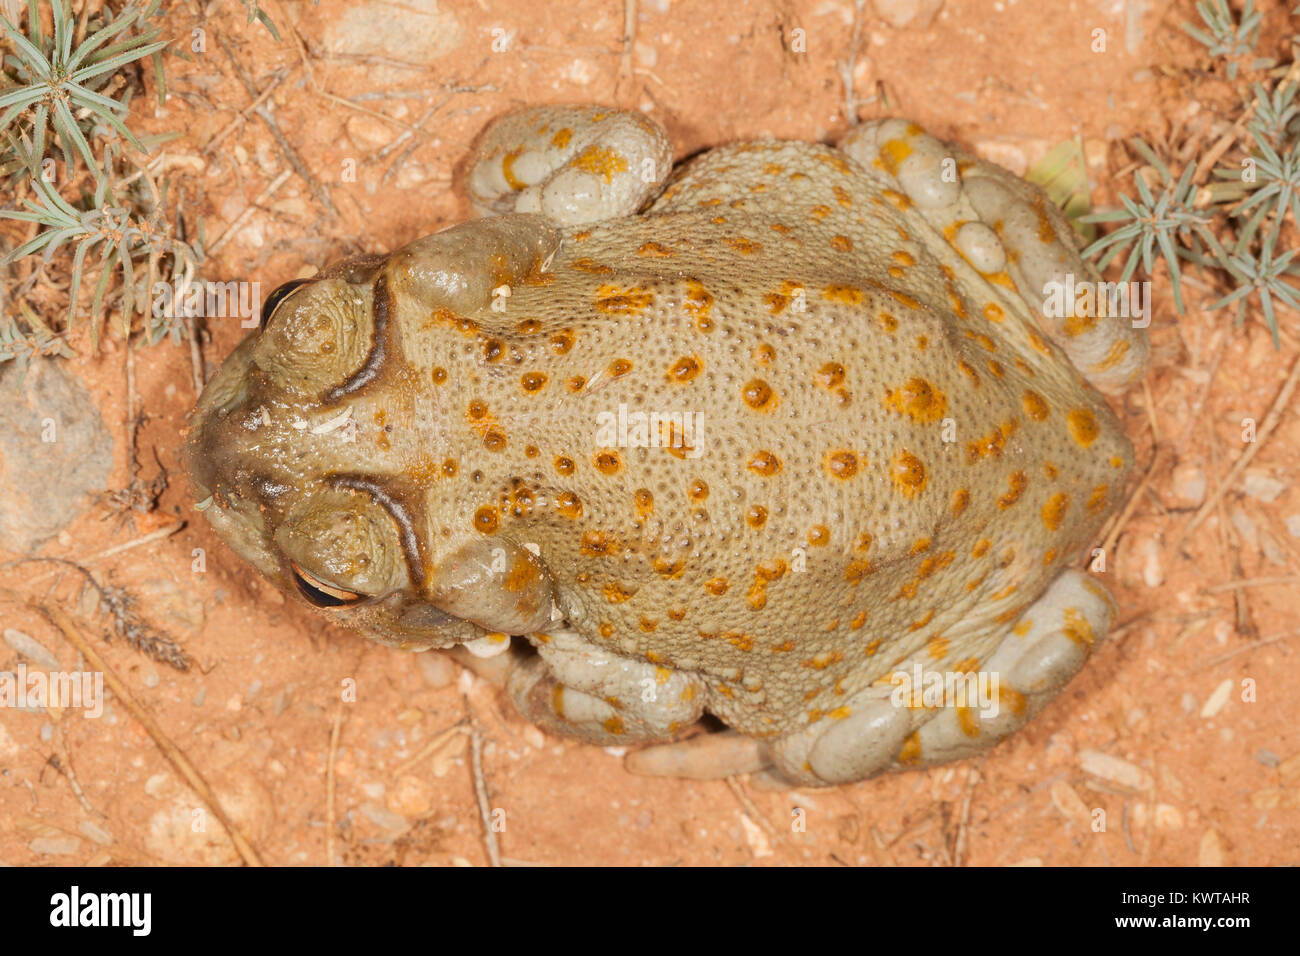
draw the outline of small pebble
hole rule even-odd
[[[943,0],[874,0],[873,5],[877,16],[896,29],[911,27],[922,29],[927,28],[943,6]]]
[[[1249,551],[1257,551],[1259,546],[1258,532],[1254,521],[1239,507],[1233,507],[1229,513],[1229,520],[1241,539],[1242,546]]]
[[[402,167],[393,181],[393,187],[398,190],[408,189],[419,185],[427,181],[431,175],[431,169],[425,164],[407,161]]]
[[[1090,811],[1077,792],[1069,783],[1063,780],[1056,780],[1050,788],[1050,795],[1053,803],[1063,816],[1078,823],[1087,823],[1090,818]]]
[[[1171,489],[1174,495],[1183,503],[1190,506],[1197,506],[1204,502],[1207,488],[1207,478],[1205,470],[1198,465],[1186,464],[1181,464],[1173,469],[1171,484]]]
[[[1216,829],[1210,827],[1203,835],[1199,844],[1197,865],[1204,867],[1220,867],[1226,865],[1226,854],[1222,837]]]
[[[456,682],[458,692],[463,695],[468,694],[472,691],[475,683],[475,678],[473,673],[467,669],[463,669],[460,673]]]
[[[100,826],[89,820],[82,820],[78,826],[78,831],[84,836],[96,843],[105,846],[111,845],[113,841],[112,835]]]
[[[57,658],[43,645],[25,633],[16,629],[8,628],[3,631],[3,638],[9,646],[42,669],[55,671],[59,670],[60,665]]]
[[[1149,790],[1153,782],[1149,773],[1129,761],[1100,751],[1088,749],[1079,752],[1079,763],[1084,772],[1092,776],[1108,781],[1124,788],[1139,792]]]
[[[435,794],[433,782],[427,779],[424,775],[406,774],[397,781],[387,799],[388,809],[400,815],[405,819],[425,817],[433,810]]]
[[[1222,710],[1229,700],[1233,687],[1233,679],[1225,678],[1214,690],[1206,701],[1200,712],[1201,718],[1206,719],[1213,718]]]
[[[288,688],[283,688],[273,697],[272,708],[273,716],[277,717],[283,714],[288,708],[292,699]]]
[[[100,601],[99,592],[87,582],[83,587],[78,597],[76,607],[77,615],[85,619],[93,619],[97,613]]]
[[[394,840],[410,829],[410,823],[406,818],[397,813],[367,801],[361,805],[360,809],[363,815],[386,833],[390,840]]]
[[[1286,567],[1290,561],[1289,555],[1274,535],[1265,530],[1260,532],[1259,539],[1260,551],[1269,562],[1278,567]]]
[[[1142,540],[1139,550],[1143,560],[1142,575],[1144,583],[1151,588],[1160,587],[1164,582],[1164,578],[1159,545],[1152,537]]]
[[[368,150],[386,145],[401,133],[399,128],[378,118],[365,114],[358,114],[351,117],[346,124],[346,134],[355,146]]]
[[[755,859],[760,859],[774,855],[770,842],[762,829],[746,814],[740,812],[739,817],[744,832],[746,840]]]
[[[43,856],[58,855],[68,855],[76,853],[80,846],[80,840],[71,836],[55,836],[53,837],[38,837],[29,842],[28,847],[30,851],[37,855]]]
[[[1251,795],[1252,805],[1257,809],[1265,810],[1280,809],[1300,809],[1300,789],[1273,788],[1257,791]]]
[[[1246,495],[1266,503],[1270,503],[1277,499],[1287,488],[1286,484],[1268,475],[1265,471],[1258,469],[1248,469],[1245,474],[1243,484],[1243,489]]]
[[[1266,748],[1262,748],[1254,754],[1254,759],[1263,765],[1275,768],[1280,764],[1280,757],[1272,751]]]
[[[1155,825],[1157,829],[1172,830],[1181,829],[1183,825],[1183,815],[1179,809],[1169,804],[1160,803],[1156,805],[1154,816]]]

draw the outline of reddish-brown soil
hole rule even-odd
[[[631,777],[615,754],[542,735],[519,718],[501,694],[435,655],[408,656],[331,627],[251,574],[193,511],[178,458],[185,415],[195,398],[188,350],[168,343],[136,353],[142,473],[153,476],[155,451],[171,481],[157,513],[122,522],[93,507],[41,553],[80,560],[184,518],[185,528],[165,539],[87,563],[100,580],[135,592],[145,617],[177,638],[197,663],[183,674],[103,637],[104,619],[86,613],[79,577],[34,564],[4,575],[0,620],[47,646],[69,670],[87,665],[27,598],[66,607],[138,704],[209,782],[260,858],[270,864],[482,864],[489,860],[476,792],[472,739],[481,743],[481,777],[504,859],[551,864],[1292,864],[1300,862],[1300,632],[1296,628],[1300,551],[1300,416],[1289,410],[1251,463],[1254,479],[1277,479],[1286,487],[1270,502],[1237,481],[1192,535],[1182,536],[1198,505],[1183,496],[1203,468],[1212,494],[1243,451],[1242,418],[1262,421],[1300,354],[1296,314],[1284,312],[1281,350],[1253,317],[1236,329],[1226,313],[1205,311],[1217,290],[1192,278],[1187,315],[1176,316],[1162,271],[1154,285],[1153,367],[1145,385],[1115,404],[1139,452],[1140,489],[1105,576],[1121,607],[1121,630],[1032,725],[979,760],[817,792],[759,790],[748,781],[694,782]],[[606,102],[644,109],[668,127],[680,157],[726,141],[763,136],[831,140],[847,128],[843,76],[853,77],[860,118],[899,113],[1021,172],[1061,139],[1082,136],[1098,201],[1129,187],[1119,140],[1137,133],[1162,141],[1174,130],[1204,136],[1234,118],[1232,85],[1201,73],[1203,49],[1176,27],[1194,16],[1191,2],[951,1],[929,27],[891,28],[864,10],[856,60],[852,2],[643,0],[630,58],[622,57],[623,5],[615,2],[375,3],[374,43],[360,46],[345,22],[357,3],[270,1],[284,43],[243,22],[242,5],[178,5],[165,24],[174,37],[206,29],[206,52],[168,58],[170,102],[138,97],[130,120],[140,129],[183,133],[163,148],[177,161],[179,194],[213,239],[257,203],[203,270],[206,279],[259,279],[266,290],[351,252],[388,250],[468,215],[452,181],[468,144],[489,118],[524,102]],[[0,860],[9,863],[237,863],[241,855],[123,701],[113,697],[102,720],[84,720],[76,711],[0,712]],[[111,337],[98,354],[74,337],[83,358],[72,361],[118,441],[113,488],[128,484],[124,344]],[[333,219],[298,175],[262,196],[286,163],[251,102],[222,44],[262,90],[286,73],[267,98],[276,121],[339,212]],[[385,46],[384,23],[421,9],[419,58]],[[203,355],[214,367],[244,334],[236,320],[215,320]],[[1282,53],[1285,5],[1263,0],[1269,52]],[[387,146],[435,105],[438,109],[413,141]],[[1092,52],[1093,29],[1109,31],[1106,53]],[[20,657],[0,644],[0,669],[14,669]],[[193,549],[206,549],[206,572],[193,572]],[[511,37],[504,52],[491,49],[496,28]],[[355,682],[355,702],[339,702],[345,682]]]

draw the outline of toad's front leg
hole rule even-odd
[[[550,732],[605,746],[670,739],[696,722],[702,714],[704,687],[700,681],[681,672],[615,655],[586,641],[575,630],[565,629],[528,636],[535,653],[517,650],[485,660],[472,658],[468,652],[457,653],[457,659],[481,676],[505,687],[522,715],[531,722]]]
[[[546,106],[520,110],[495,120],[477,140],[465,183],[474,212],[481,216],[536,212],[559,226],[573,226],[633,215],[658,193],[672,166],[671,145],[662,127],[639,112],[595,107],[564,107]]]

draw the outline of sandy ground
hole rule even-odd
[[[540,735],[495,690],[434,655],[407,656],[334,629],[253,577],[192,511],[178,455],[185,414],[195,399],[189,351],[167,343],[135,356],[141,474],[170,477],[157,512],[120,519],[96,504],[40,552],[80,560],[185,521],[175,534],[87,562],[99,580],[137,594],[143,616],[175,637],[195,663],[182,673],[102,636],[107,626],[76,575],[36,564],[6,575],[0,620],[43,644],[67,670],[88,665],[27,598],[65,608],[135,702],[209,783],[259,858],[270,864],[484,864],[488,859],[476,777],[504,859],[549,864],[1294,864],[1300,862],[1300,742],[1294,690],[1300,674],[1296,587],[1300,570],[1300,417],[1289,411],[1240,477],[1185,540],[1187,525],[1243,452],[1242,418],[1263,420],[1298,359],[1296,315],[1284,312],[1282,349],[1276,351],[1262,325],[1203,311],[1216,290],[1190,283],[1188,314],[1176,317],[1162,273],[1154,283],[1153,368],[1145,385],[1115,404],[1139,452],[1133,504],[1106,576],[1121,608],[1119,633],[1035,723],[979,760],[819,792],[761,791],[745,779],[704,783],[631,777],[613,753]],[[764,136],[832,140],[848,127],[844,78],[852,78],[859,119],[899,113],[1020,172],[1063,138],[1082,136],[1098,201],[1114,196],[1126,136],[1208,135],[1232,110],[1231,86],[1198,73],[1202,50],[1176,27],[1194,15],[1191,2],[950,0],[931,25],[896,28],[835,0],[719,3],[640,0],[635,41],[624,55],[622,5],[614,2],[269,2],[284,43],[245,23],[239,4],[178,4],[166,23],[172,36],[206,30],[206,51],[170,58],[169,104],[142,97],[132,114],[138,128],[183,131],[165,150],[191,171],[175,185],[212,240],[237,225],[204,270],[206,279],[260,279],[265,290],[349,253],[387,250],[468,215],[451,182],[468,143],[489,118],[523,102],[605,102],[644,109],[669,128],[679,157],[731,140]],[[68,710],[0,711],[0,860],[12,864],[239,863],[241,854],[119,693],[97,721]],[[74,338],[85,358],[72,362],[117,440],[111,488],[128,484],[126,349],[111,338],[98,356]],[[315,191],[297,175],[265,195],[286,164],[231,61],[233,56],[319,184]],[[244,334],[235,320],[216,320],[202,353],[213,368]],[[1265,46],[1281,42],[1282,5],[1265,0]],[[0,670],[17,668],[19,653],[0,643]],[[1107,30],[1107,52],[1092,52],[1093,29]],[[194,548],[206,550],[205,572],[194,573]],[[356,701],[339,703],[346,681]]]

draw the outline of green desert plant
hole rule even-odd
[[[1239,66],[1238,59],[1253,52],[1258,40],[1262,14],[1254,9],[1254,0],[1246,0],[1240,21],[1235,20],[1226,0],[1201,0],[1196,8],[1203,22],[1205,30],[1184,22],[1182,29],[1206,46],[1210,55],[1228,59],[1227,74],[1230,79],[1236,79]],[[1258,57],[1251,65],[1252,70],[1270,65],[1273,61]]]
[[[1265,141],[1275,146],[1287,138],[1294,139],[1300,128],[1300,103],[1295,102],[1300,86],[1292,82],[1282,82],[1270,93],[1259,83],[1253,85],[1254,98],[1257,105],[1255,115],[1248,127],[1257,141]]]
[[[94,280],[89,318],[92,343],[97,346],[103,311],[112,304],[118,308],[123,336],[131,336],[133,315],[145,311],[155,281],[188,283],[202,258],[201,225],[197,241],[186,238],[179,217],[168,209],[166,179],[160,185],[135,155],[170,137],[139,137],[124,124],[133,86],[121,78],[123,68],[152,56],[162,95],[160,28],[150,19],[159,15],[161,0],[131,0],[115,14],[109,6],[77,23],[65,0],[51,0],[52,30],[43,30],[37,0],[28,0],[25,31],[0,16],[0,43],[7,41],[13,52],[0,60],[0,171],[25,197],[17,207],[0,210],[0,218],[35,224],[37,232],[0,259],[2,267],[34,255],[41,260],[12,296],[13,306],[0,315],[0,362],[67,349],[61,335],[76,322],[83,279]],[[61,322],[41,321],[24,297],[41,277],[60,287],[66,277],[67,311]],[[148,315],[143,339],[151,343],[182,332],[172,317]],[[56,143],[64,162],[63,174],[57,177],[51,150]]]
[[[1225,268],[1233,274],[1239,285],[1227,295],[1211,305],[1212,310],[1238,302],[1238,321],[1244,318],[1246,304],[1252,296],[1258,296],[1266,324],[1273,336],[1275,345],[1278,344],[1278,327],[1274,304],[1276,300],[1295,310],[1300,310],[1300,289],[1282,280],[1287,276],[1300,276],[1300,269],[1289,265],[1298,250],[1294,249],[1277,256],[1274,250],[1275,237],[1271,233],[1264,236],[1259,251],[1247,250],[1232,256],[1224,263]]]
[[[259,0],[242,0],[248,12],[248,23],[251,24],[255,21],[260,22],[278,43],[282,40],[273,21],[260,6]]]
[[[15,361],[24,366],[37,357],[53,355],[71,358],[74,354],[62,337],[52,330],[26,302],[19,302],[17,307],[26,330],[2,308],[4,303],[0,300],[0,361]]]
[[[108,171],[98,179],[95,192],[83,209],[66,201],[49,181],[39,175],[32,180],[38,197],[25,200],[23,210],[0,210],[0,217],[37,223],[45,228],[5,257],[6,262],[41,252],[47,260],[67,242],[74,248],[70,277],[68,322],[72,322],[88,255],[98,247],[97,265],[98,273],[90,315],[99,316],[114,269],[120,271],[120,311],[125,326],[138,306],[147,301],[149,292],[161,277],[188,282],[202,257],[199,248],[178,238],[165,222],[165,189],[158,189],[145,170],[127,188],[130,193],[122,204],[110,199],[117,164],[111,148],[106,148],[101,170]],[[156,322],[150,328],[151,344],[176,329]],[[137,195],[134,185],[142,182],[147,188],[145,195]],[[92,340],[97,342],[98,323],[92,324]]]
[[[1168,167],[1144,141],[1134,138],[1130,144],[1156,171],[1161,181],[1158,194],[1154,193],[1140,171],[1135,177],[1138,200],[1120,194],[1122,209],[1092,214],[1078,219],[1085,223],[1123,223],[1120,227],[1096,240],[1084,250],[1084,256],[1093,256],[1108,250],[1097,265],[1104,270],[1116,257],[1128,251],[1120,281],[1129,281],[1140,262],[1146,275],[1151,275],[1157,252],[1165,259],[1170,273],[1175,304],[1180,314],[1184,309],[1181,290],[1180,250],[1189,249],[1197,237],[1207,244],[1217,242],[1208,228],[1214,216],[1195,208],[1197,189],[1191,180],[1196,168],[1190,163],[1175,180]]]
[[[1211,310],[1234,306],[1239,325],[1255,302],[1276,344],[1279,340],[1277,306],[1300,310],[1300,262],[1295,262],[1296,250],[1281,251],[1300,223],[1300,66],[1293,62],[1273,69],[1264,81],[1242,86],[1243,111],[1252,111],[1235,150],[1210,171],[1214,181],[1203,187],[1194,182],[1198,164],[1191,159],[1176,178],[1155,150],[1140,138],[1130,140],[1132,151],[1146,164],[1134,173],[1137,198],[1120,194],[1120,208],[1077,218],[1078,223],[1114,223],[1118,227],[1094,241],[1083,251],[1103,268],[1125,254],[1122,281],[1129,281],[1139,266],[1150,277],[1157,258],[1163,259],[1170,275],[1175,308],[1183,313],[1182,277],[1186,263],[1197,266],[1216,278],[1227,291],[1208,306]],[[1197,6],[1206,30],[1183,24],[1188,33],[1206,45],[1209,55],[1229,57],[1225,75],[1237,80],[1239,59],[1253,52],[1259,36],[1261,16],[1248,0],[1237,23],[1223,0],[1204,0]],[[1255,58],[1251,70],[1274,66],[1273,59]]]
[[[14,54],[5,58],[5,66],[13,71],[4,78],[14,83],[0,92],[0,128],[12,146],[14,136],[30,133],[37,159],[45,156],[46,136],[51,130],[57,138],[70,176],[74,150],[98,178],[103,172],[96,165],[83,125],[96,120],[108,125],[138,150],[144,148],[118,115],[125,115],[128,104],[100,93],[114,73],[131,63],[160,51],[167,43],[156,38],[162,33],[157,26],[110,43],[116,36],[156,13],[161,0],[153,0],[143,7],[134,2],[73,49],[73,19],[61,0],[51,0],[53,27],[52,36],[43,35],[37,2],[29,0],[28,35],[23,35],[16,26],[0,16],[0,25],[14,46]],[[30,109],[35,113],[29,121],[25,115]],[[76,113],[83,113],[86,119],[78,120]]]

